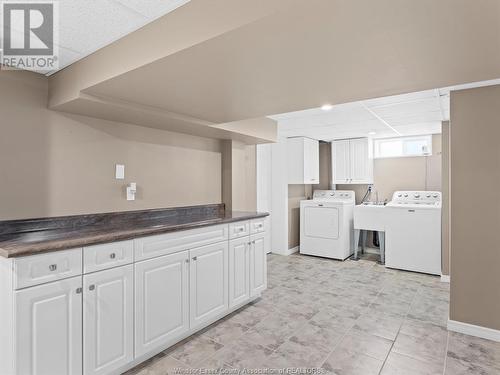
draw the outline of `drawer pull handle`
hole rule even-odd
[[[49,270],[52,271],[56,271],[57,269],[57,264],[52,264],[50,265],[49,266]]]
[[[95,285],[90,285],[89,288],[90,292],[91,291],[95,290]]]
[[[81,287],[76,289],[76,294],[81,294],[82,292],[82,288]]]
[[[116,254],[115,253],[111,253],[110,256],[111,259],[115,259],[116,258]]]
[[[241,227],[237,230],[240,232],[241,232],[245,229],[242,227]]]

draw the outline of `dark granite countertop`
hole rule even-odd
[[[148,210],[114,213],[60,217],[10,221],[0,221],[0,256],[9,258],[36,254],[136,238],[143,236],[153,235],[251,219],[268,216],[268,213],[231,211],[225,211],[223,205],[209,205],[177,208]]]

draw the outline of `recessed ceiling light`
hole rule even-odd
[[[376,132],[375,131],[371,131],[367,134],[370,135],[376,135]]]
[[[320,108],[324,111],[329,111],[334,107],[330,104],[326,104],[324,105]]]

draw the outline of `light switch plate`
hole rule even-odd
[[[121,180],[125,178],[125,166],[120,164],[116,164],[115,174],[115,178],[119,180]]]

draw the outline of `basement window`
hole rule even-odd
[[[401,137],[396,138],[376,139],[374,141],[374,157],[377,158],[411,157],[432,155],[432,135],[427,135],[423,136]]]

